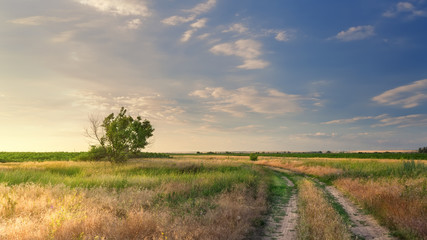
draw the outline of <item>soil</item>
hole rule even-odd
[[[276,212],[280,212],[284,214],[284,216],[279,218],[272,216],[267,220],[265,231],[265,235],[262,239],[292,240],[297,239],[296,227],[298,219],[297,206],[297,194],[295,189],[291,192],[291,196],[287,204],[281,206],[277,206]],[[294,183],[285,177],[281,177],[286,181],[288,187],[294,187]],[[278,170],[277,168],[273,170]]]

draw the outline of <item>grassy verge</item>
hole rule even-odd
[[[299,239],[351,239],[351,236],[346,226],[342,221],[342,219],[329,204],[320,190],[316,188],[313,182],[306,179],[304,179],[298,182],[299,195],[298,200],[299,215],[298,234]]]

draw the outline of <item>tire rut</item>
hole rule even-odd
[[[367,240],[375,239],[378,240],[385,240],[394,239],[390,234],[388,230],[378,224],[372,216],[363,214],[352,202],[341,194],[335,187],[331,186],[326,186],[325,188],[336,200],[344,209],[347,213],[349,215],[350,219],[353,224],[350,229],[352,233],[358,236],[362,237]]]
[[[270,216],[267,221],[264,234],[266,235],[260,239],[266,240],[268,239],[287,240],[292,240],[297,239],[297,234],[296,229],[298,220],[297,205],[297,193],[296,189],[292,189],[291,196],[287,203],[276,207],[276,211],[283,213],[283,217]],[[287,187],[295,187],[294,183],[286,177],[282,176],[282,178],[286,183]],[[269,168],[276,171],[283,171],[282,169]]]

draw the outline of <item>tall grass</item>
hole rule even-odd
[[[299,224],[297,230],[299,239],[309,240],[310,239],[346,239],[350,240],[351,236],[342,219],[329,204],[320,190],[316,188],[314,184],[305,179],[298,182],[299,195],[298,204],[300,216],[299,217]]]
[[[0,239],[177,239],[242,239],[252,230],[254,221],[260,218],[266,207],[268,176],[255,166],[238,163],[220,163],[212,162],[205,164],[195,161],[145,160],[132,162],[126,165],[114,165],[103,162],[94,163],[86,162],[43,162],[5,163],[0,165]]]
[[[427,197],[426,193],[427,183],[427,166],[425,161],[405,160],[388,160],[326,159],[282,159],[276,158],[273,160],[266,160],[259,162],[262,164],[275,166],[314,176],[329,184],[333,184],[346,193],[354,200],[364,207],[364,209],[371,213],[398,236],[404,239],[423,239],[427,238],[425,219],[427,219]]]
[[[357,202],[366,209],[378,217],[380,221],[394,231],[394,234],[404,239],[427,239],[427,183],[426,178],[410,179],[405,180],[397,179],[387,179],[385,178],[379,179],[342,178],[333,182],[339,189],[348,194]]]

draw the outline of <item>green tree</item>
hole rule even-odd
[[[131,116],[126,114],[127,110],[122,107],[118,115],[112,113],[105,118],[101,123],[98,118],[92,117],[89,119],[91,123],[90,130],[86,130],[87,135],[98,142],[103,150],[104,149],[107,159],[115,163],[123,163],[127,161],[130,156],[138,153],[148,145],[148,140],[153,134],[154,129],[148,120],[144,120],[139,116],[135,119]]]

